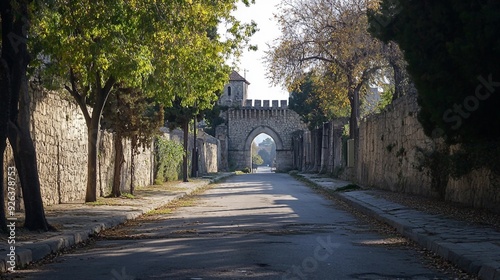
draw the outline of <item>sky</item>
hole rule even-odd
[[[280,30],[273,14],[277,11],[276,6],[281,0],[256,0],[254,4],[247,8],[240,0],[237,10],[233,14],[237,19],[248,24],[252,20],[256,22],[258,30],[252,37],[250,43],[258,46],[258,51],[246,51],[240,59],[237,70],[240,75],[245,77],[250,84],[248,88],[248,99],[275,100],[288,100],[288,93],[282,86],[272,86],[270,80],[266,78],[266,69],[263,58],[267,49],[268,51],[267,43],[272,43],[280,34]]]
[[[281,0],[256,0],[254,4],[247,8],[240,0],[237,10],[233,14],[237,19],[245,23],[250,23],[252,20],[257,23],[258,30],[251,38],[250,44],[257,45],[258,51],[245,51],[240,59],[240,61],[237,65],[238,69],[236,69],[240,75],[244,76],[250,84],[248,88],[248,99],[273,100],[287,100],[289,96],[288,92],[280,85],[276,86],[272,85],[270,80],[266,78],[266,66],[264,62],[265,51],[269,50],[267,44],[272,44],[275,39],[280,36],[280,30],[276,20],[274,19],[274,15],[277,11],[277,7]],[[260,134],[253,140],[258,144],[270,136],[266,134]]]

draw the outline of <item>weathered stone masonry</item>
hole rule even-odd
[[[293,133],[301,130],[305,130],[306,126],[302,122],[296,113],[286,107],[286,100],[280,102],[273,100],[270,107],[270,101],[265,100],[263,106],[261,106],[261,100],[255,100],[255,104],[252,106],[252,100],[245,100],[245,107],[239,108],[231,108],[227,111],[225,116],[228,124],[225,128],[227,135],[228,166],[237,169],[241,169],[245,167],[251,167],[251,143],[256,136],[262,133],[268,134],[274,139],[276,146],[276,169],[279,171],[285,171],[293,168],[293,154],[292,143]],[[219,139],[224,138],[223,136],[219,135]]]
[[[87,130],[84,118],[78,106],[63,97],[65,93],[52,92],[44,90],[35,90],[30,92],[32,100],[31,109],[31,131],[36,151],[42,198],[45,205],[72,202],[84,202],[85,194],[87,179]],[[105,195],[109,194],[112,182],[114,155],[113,151],[112,134],[103,132],[99,144],[98,173],[98,195]],[[152,157],[151,150],[147,148],[135,157],[135,181],[137,186],[149,185],[152,180]],[[124,172],[122,172],[122,190],[127,191],[130,184],[130,141],[126,140],[124,144],[124,153],[125,157]],[[14,166],[12,153],[9,145],[4,158],[7,166]]]
[[[65,92],[54,92],[43,90],[35,90],[30,93],[32,101],[31,110],[31,131],[37,153],[37,159],[41,188],[42,199],[45,205],[74,202],[84,202],[87,180],[87,130],[84,118],[79,108],[69,96],[65,100]],[[97,195],[105,196],[110,193],[113,178],[114,158],[113,135],[107,132],[103,132],[99,141],[98,174],[98,185]],[[217,171],[219,156],[218,141],[213,137],[200,133],[197,140],[200,156],[199,160],[200,174]],[[154,170],[154,160],[151,145],[141,151],[135,158],[135,186],[146,186],[153,183]],[[124,153],[125,161],[122,172],[122,182],[121,189],[125,192],[129,190],[131,175],[130,171],[131,153],[129,140],[124,140]],[[4,156],[6,169],[10,166],[14,166],[11,149],[9,145]],[[175,141],[182,141],[181,137],[175,137],[176,132],[172,131],[164,136]],[[18,197],[19,202],[23,199]],[[19,186],[18,190],[21,195]]]
[[[430,196],[437,196],[436,191],[431,188],[431,180],[426,170],[420,171],[416,168],[420,163],[421,154],[419,150],[431,150],[434,146],[433,140],[425,135],[422,127],[417,118],[419,108],[415,95],[408,95],[399,99],[387,108],[383,113],[369,117],[360,123],[359,134],[359,154],[354,171],[354,178],[359,184],[386,189]],[[500,204],[499,179],[488,170],[477,170],[457,180],[450,178],[445,193],[446,200],[465,204],[471,206],[485,208],[500,212]]]
[[[283,171],[291,170],[297,162],[294,158],[293,142],[292,140],[294,132],[306,130],[306,126],[295,112],[287,108],[287,100],[253,100],[247,99],[249,82],[235,71],[231,72],[229,83],[225,86],[224,91],[218,102],[219,105],[227,106],[229,109],[220,115],[227,121],[223,125],[219,125],[216,129],[216,137],[220,144],[220,157],[219,170],[240,170],[247,167],[252,167],[251,156],[251,144],[255,137],[262,133],[267,134],[272,137],[276,145],[276,171]]]
[[[390,105],[381,113],[368,116],[360,122],[357,156],[354,167],[346,167],[347,148],[342,140],[342,130],[346,120],[335,120],[314,131],[305,131],[294,136],[294,151],[296,164],[299,170],[340,174],[341,178],[352,181],[364,186],[414,194],[437,197],[439,192],[432,188],[430,172],[422,167],[423,152],[432,151],[436,144],[433,140],[425,135],[422,127],[417,118],[419,108],[416,95],[407,95],[400,98]],[[500,179],[490,171],[485,169],[474,171],[458,180],[450,177],[444,193],[445,200],[500,212]]]

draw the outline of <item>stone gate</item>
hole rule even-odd
[[[222,151],[222,155],[220,170],[226,170],[233,169],[240,170],[246,167],[251,167],[251,145],[255,137],[262,133],[269,135],[274,140],[276,147],[276,171],[287,171],[294,168],[293,137],[295,132],[306,130],[307,126],[302,122],[298,114],[288,108],[287,104],[287,100],[246,100],[247,93],[248,81],[235,72],[230,76],[230,82],[225,88],[224,93],[218,103],[229,107],[221,116],[226,120],[225,124],[218,126],[216,132],[216,137],[220,140]]]

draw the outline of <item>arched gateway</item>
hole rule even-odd
[[[306,125],[301,121],[299,115],[293,111],[287,108],[287,100],[276,101],[262,100],[247,100],[247,87],[249,84],[245,79],[235,72],[233,72],[230,79],[230,83],[226,87],[224,93],[218,103],[230,107],[222,116],[227,122],[217,128],[217,137],[221,142],[222,150],[221,159],[221,170],[236,169],[241,169],[252,166],[251,161],[251,148],[252,142],[257,135],[264,133],[272,137],[275,142],[276,148],[276,171],[286,171],[293,168],[294,158],[292,139],[294,134],[307,129]]]

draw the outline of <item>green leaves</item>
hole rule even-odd
[[[155,162],[156,166],[155,183],[156,184],[160,185],[167,181],[173,181],[178,179],[180,171],[180,167],[182,160],[184,150],[182,145],[174,141],[168,140],[162,137],[157,137],[155,140]]]
[[[500,78],[499,62],[500,50],[500,32],[497,27],[500,23],[500,3],[492,0],[480,1],[396,1],[384,0],[381,4],[381,10],[370,13],[371,30],[374,35],[386,41],[394,40],[404,52],[408,67],[408,71],[412,77],[418,90],[420,110],[419,118],[427,135],[434,138],[442,137],[449,143],[460,143],[467,144],[479,141],[500,141],[500,132],[490,126],[500,121],[498,110],[500,99],[496,92]],[[386,25],[379,25],[383,21]]]
[[[144,43],[131,5],[123,1],[68,1],[61,0],[54,1],[40,10],[34,25],[34,32],[35,43],[40,44],[42,48],[42,54],[50,57],[51,66],[55,69],[55,73],[66,77],[71,68],[77,78],[80,88],[102,84],[111,76],[115,77],[119,82],[125,83],[129,86],[140,86],[143,77],[152,73],[153,69],[151,62],[151,51]],[[102,78],[98,82],[96,72]]]
[[[387,66],[383,46],[380,41],[370,35],[367,30],[368,25],[366,13],[367,8],[375,1],[369,0],[355,0],[351,1],[333,0],[292,0],[283,2],[277,17],[282,30],[282,36],[276,40],[276,47],[267,53],[267,63],[269,67],[269,75],[275,83],[281,83],[293,90],[303,81],[308,72],[314,71],[316,76],[314,98],[306,99],[311,102],[310,113],[314,115],[306,116],[311,120],[322,114],[328,117],[341,116],[346,115],[346,108],[349,103],[351,110],[351,123],[355,128],[359,116],[359,95],[377,73],[378,70]],[[321,109],[321,112],[313,112],[313,108]]]
[[[155,96],[167,106],[176,98],[182,99],[182,106],[192,106],[196,101],[199,108],[208,108],[218,96],[212,93],[222,88],[227,81],[230,70],[226,63],[227,58],[238,55],[252,34],[254,26],[242,24],[229,14],[235,8],[236,0],[214,1],[181,1],[151,0],[121,1],[117,0],[97,1],[47,0],[38,12],[35,23],[35,41],[45,58],[49,57],[50,67],[56,74],[65,77],[72,68],[79,89],[96,86],[103,83],[110,77],[114,77],[122,87],[136,88],[148,96]],[[220,22],[224,22],[228,27],[223,40],[216,31]]]

